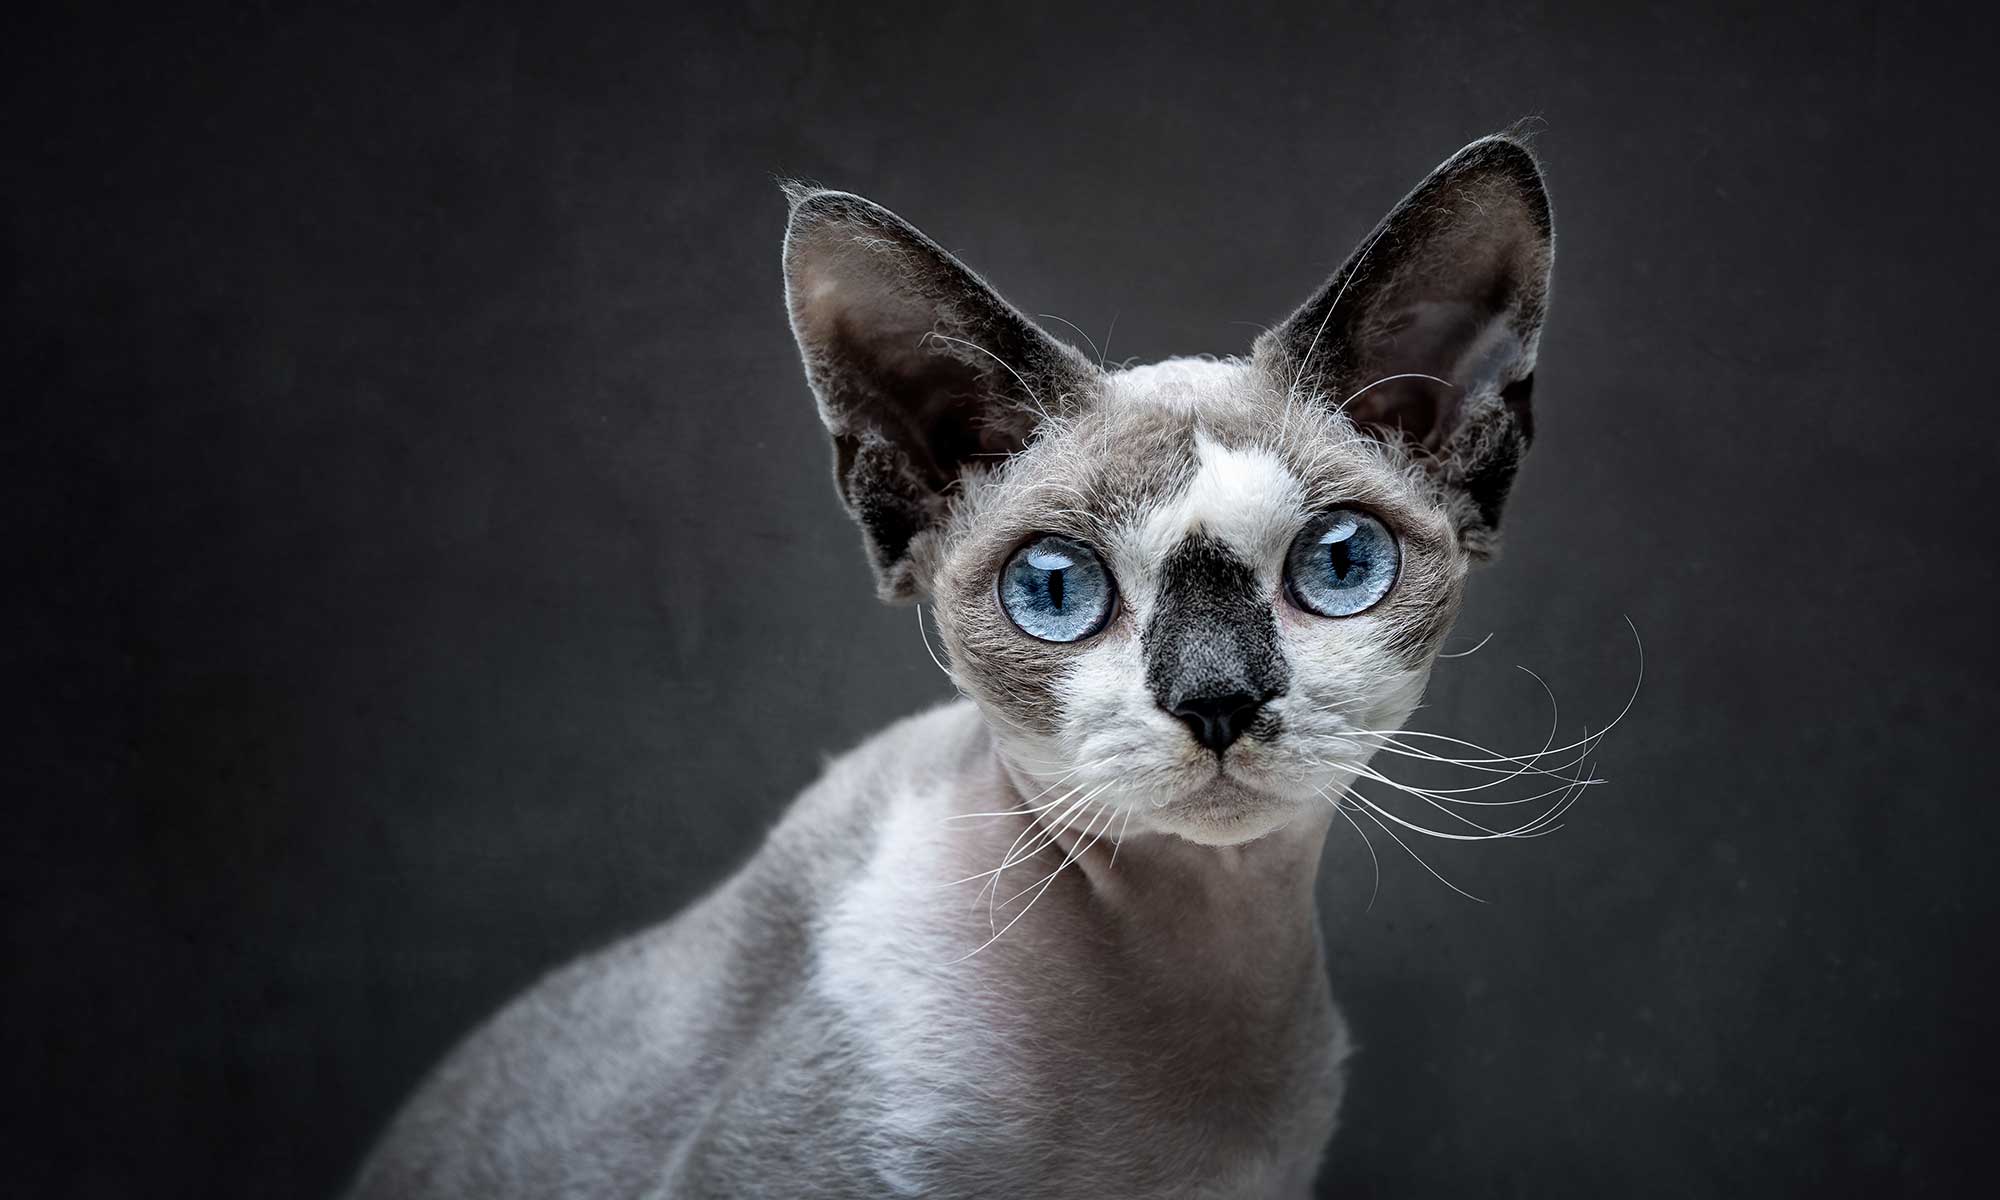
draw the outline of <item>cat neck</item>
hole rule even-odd
[[[1040,875],[1061,867],[1067,890],[1108,923],[1121,938],[1158,943],[1162,954],[1181,961],[1194,956],[1221,970],[1259,973],[1320,956],[1314,892],[1318,864],[1334,812],[1329,805],[1324,812],[1313,811],[1262,837],[1235,845],[1203,845],[1164,832],[1121,831],[1115,824],[1100,833],[1083,824],[1059,829],[1039,857]],[[995,747],[992,770],[1015,808],[1031,807],[1020,798],[1037,794]],[[1034,838],[1042,830],[1031,828],[1032,817],[1019,815],[1005,822],[1005,836]]]

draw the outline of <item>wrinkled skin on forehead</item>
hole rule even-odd
[[[967,477],[950,525],[919,566],[956,680],[989,714],[1012,765],[1036,793],[1060,775],[1066,787],[1115,781],[1099,798],[1130,808],[1131,828],[1173,832],[1196,841],[1230,843],[1258,837],[1325,799],[1321,791],[1349,781],[1371,748],[1354,731],[1397,728],[1422,693],[1431,660],[1456,613],[1468,562],[1433,486],[1389,442],[1360,435],[1341,414],[1294,398],[1281,374],[1252,360],[1186,360],[1113,374],[1070,418],[1046,422],[1032,443],[998,470]],[[1148,682],[1148,660],[1177,606],[1255,615],[1272,627],[1284,686],[1251,732],[1219,757],[1188,736]],[[1402,546],[1402,573],[1388,598],[1366,613],[1336,621],[1301,611],[1286,597],[1283,579],[1286,551],[1310,517],[1338,506],[1359,506],[1385,521]],[[1022,636],[1000,606],[994,581],[1014,549],[1037,533],[1059,533],[1097,548],[1118,583],[1119,607],[1104,631],[1077,643],[1055,644]],[[1178,552],[1211,546],[1243,569],[1229,572],[1229,594],[1188,596],[1163,585]]]

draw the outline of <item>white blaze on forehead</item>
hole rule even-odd
[[[1145,518],[1136,535],[1140,555],[1155,565],[1191,534],[1200,532],[1223,543],[1255,571],[1264,572],[1281,556],[1302,516],[1306,492],[1279,456],[1260,446],[1240,448],[1226,446],[1198,433],[1195,442],[1197,470],[1185,488]]]
[[[1218,404],[1238,403],[1248,370],[1241,362],[1200,358],[1175,358],[1124,369],[1111,375],[1107,383],[1107,396],[1115,402],[1138,403],[1190,410]]]

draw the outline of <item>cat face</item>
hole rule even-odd
[[[836,451],[836,481],[864,536],[885,599],[931,601],[953,680],[981,706],[1020,785],[1140,829],[1221,845],[1256,838],[1329,801],[1414,707],[1458,605],[1468,564],[1494,551],[1502,502],[1531,433],[1529,392],[1552,255],[1548,204],[1533,159],[1516,143],[1495,137],[1467,146],[1406,198],[1323,289],[1242,359],[1184,359],[1108,372],[1034,326],[944,251],[887,211],[844,193],[795,192],[785,260],[792,321]]]

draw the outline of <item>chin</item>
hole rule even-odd
[[[1305,803],[1296,796],[1265,791],[1231,775],[1218,775],[1201,787],[1166,804],[1152,814],[1154,827],[1193,843],[1217,846],[1230,846],[1250,842],[1274,832],[1294,820],[1302,811]]]

